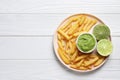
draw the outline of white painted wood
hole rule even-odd
[[[66,18],[71,15],[73,14],[0,14],[0,35],[53,35],[55,31],[61,22]],[[120,14],[92,14],[99,18],[109,26],[111,30],[111,32],[113,36],[118,35],[120,35],[120,26],[119,28],[120,22],[119,23],[120,19]]]
[[[55,57],[53,49],[53,42],[52,44],[53,37],[0,37],[0,59],[55,59]],[[120,59],[120,56],[119,51],[120,45],[119,40],[120,42],[120,37],[112,37],[113,47],[114,45],[114,50],[111,56],[110,55],[110,59]]]
[[[119,80],[120,78],[119,74],[120,72],[120,60],[110,60],[98,70],[93,72],[87,73],[82,73],[84,74],[80,73],[74,72],[60,65],[59,61],[53,60],[15,60],[17,61],[13,60],[0,60],[0,80],[76,80],[74,79],[79,80],[79,79],[86,80],[93,80],[91,79],[100,80],[110,80],[114,79],[115,80]]]
[[[120,1],[118,0],[91,0],[93,1],[85,0],[75,0],[77,1],[71,0],[66,0],[68,1],[60,0],[59,1],[53,0],[50,1],[46,0],[18,0],[20,1],[12,0],[1,0],[0,3],[0,13],[71,13],[82,12],[97,13],[120,13],[120,9],[119,11],[120,5]]]
[[[120,1],[118,0],[97,0],[93,1],[87,0],[75,0],[77,1],[69,0],[65,0],[67,1],[61,0],[58,1],[54,0],[49,0],[51,1],[45,0],[17,0],[19,1],[13,0],[1,0],[1,4],[5,4],[0,6],[10,6],[11,5],[13,8],[12,4],[15,5],[17,5],[23,7],[20,5],[29,6],[36,5],[40,4],[38,5],[50,6],[46,4],[59,4],[63,5],[68,4],[74,5],[75,4],[81,4],[79,5],[83,4],[87,4],[85,5],[89,4],[94,5],[94,4],[103,5],[119,5],[120,3]],[[9,5],[7,5],[8,3]]]
[[[119,29],[120,21],[120,0],[48,0],[0,0],[0,80],[119,80],[120,78],[119,73],[120,75],[120,56],[119,51],[120,45],[119,40],[120,42],[120,27]],[[77,73],[67,69],[62,66],[57,59],[54,54],[52,43],[53,37],[53,35],[56,29],[61,22],[70,15],[74,14],[75,13],[90,13],[94,15],[95,15],[101,19],[110,27],[112,35],[112,40],[114,48],[114,50],[108,61],[103,67],[98,70],[94,72],[87,73],[81,74],[83,73]]]

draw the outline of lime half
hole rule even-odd
[[[109,27],[103,24],[99,24],[95,26],[93,30],[93,34],[94,34],[97,40],[105,39],[109,39],[108,38],[110,35],[110,31]]]
[[[111,41],[110,41],[106,39],[103,39],[99,41],[97,45],[97,49],[98,53],[102,56],[107,56],[111,54],[113,49],[113,47]]]

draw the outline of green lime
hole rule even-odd
[[[93,30],[93,34],[94,34],[97,40],[105,39],[109,39],[108,38],[110,35],[110,30],[108,26],[107,28],[107,26],[103,24],[99,24],[95,26]]]
[[[106,39],[103,39],[99,41],[97,45],[97,50],[99,54],[103,56],[107,56],[111,54],[113,49],[113,47],[111,41],[110,41]]]

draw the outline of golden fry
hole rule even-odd
[[[97,57],[93,58],[95,59],[91,59],[88,61],[83,62],[85,63],[85,66],[88,66],[96,62],[99,58]]]
[[[97,54],[91,54],[90,53],[89,58],[93,58],[98,57]]]
[[[69,54],[71,54],[72,44],[70,40],[69,42],[67,42],[66,48],[66,52]]]
[[[92,21],[90,20],[92,19],[88,19],[88,20],[84,27],[83,26],[83,31],[86,31],[86,29]]]
[[[79,67],[80,67],[84,60],[83,58],[82,60],[77,63],[76,66]]]
[[[82,66],[78,69],[83,70],[88,70],[88,68],[83,66]]]
[[[63,39],[63,35],[62,37],[58,32],[57,35],[58,40],[62,40]]]
[[[105,58],[100,58],[94,65],[95,67],[99,65],[103,62]]]
[[[75,64],[71,64],[70,67],[72,68],[77,69],[77,66]]]
[[[80,35],[82,33],[86,31],[80,31],[75,33],[74,32],[73,36],[76,37]]]
[[[74,21],[78,20],[81,16],[76,16],[72,17],[68,20],[66,21],[64,25],[59,29],[62,29],[63,30],[67,27]]]
[[[65,40],[61,40],[61,43],[64,48],[65,48],[66,44]]]
[[[98,22],[95,20],[93,20],[90,25],[86,28],[86,31],[89,31],[93,25],[94,25]]]
[[[63,52],[59,47],[58,50],[59,55],[63,61],[67,64],[70,64],[70,60],[66,57],[65,56]]]
[[[82,23],[78,30],[80,32],[81,30],[82,32],[84,27],[88,21],[88,18],[85,18],[84,22]]]
[[[69,40],[71,38],[60,29],[58,31],[61,35],[65,37],[65,39]]]
[[[75,52],[71,57],[71,61],[74,61],[78,54],[77,49]]]
[[[68,31],[68,35],[69,35],[73,34],[76,29],[77,29],[79,25],[78,26],[78,22],[73,22],[71,27]]]
[[[71,28],[71,24],[69,25],[67,25],[69,26],[64,29],[63,28],[63,33],[64,31],[67,35],[69,28]]]
[[[87,66],[88,69],[92,69],[94,67],[90,65],[91,66]]]
[[[69,43],[67,40],[66,46],[66,50],[65,50],[68,55],[70,52]]]
[[[71,40],[72,43],[73,41],[73,44],[76,40],[76,38],[74,36]]]
[[[87,17],[83,15],[79,24],[80,25],[82,25],[86,19]]]
[[[86,58],[88,55],[82,55],[78,57],[73,61],[76,62],[77,62],[81,60],[82,59]]]
[[[59,28],[62,30],[64,30],[67,26],[68,28],[69,23],[70,25],[73,20],[72,19],[68,19],[70,20],[67,20],[65,24],[61,27]]]
[[[63,48],[61,41],[58,40],[58,46],[62,49],[64,50],[64,46]]]
[[[72,44],[71,49],[71,54],[72,54],[76,51],[77,51],[76,43],[75,43],[71,41]]]

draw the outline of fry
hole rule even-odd
[[[64,46],[63,48],[61,41],[58,40],[58,46],[63,50],[64,50]]]
[[[66,57],[65,56],[63,52],[62,52],[60,48],[58,48],[58,51],[59,55],[64,62],[64,63],[69,64],[70,64],[70,60]]]
[[[95,21],[94,19],[91,23],[86,29],[87,33],[91,28],[91,27],[97,23],[96,19]]]
[[[94,58],[99,57],[95,54],[90,54],[89,56],[90,58]]]
[[[73,64],[71,64],[70,67],[72,68],[77,69],[77,66]]]
[[[84,27],[83,26],[83,31],[86,31],[87,28],[92,21],[90,20],[92,19],[88,19],[88,20]]]
[[[68,26],[72,21],[72,19],[70,19],[66,21],[66,25],[65,23],[62,27],[59,28],[62,30],[66,28],[67,26],[68,28]]]
[[[99,65],[103,62],[105,58],[100,58],[94,65],[95,67]]]
[[[73,61],[76,62],[77,62],[84,58],[85,58],[89,55],[82,55],[78,57]]]
[[[64,38],[61,34],[57,33],[57,37],[59,41],[60,40],[64,39]]]
[[[84,27],[88,20],[86,17],[83,23],[82,21],[81,27],[80,25],[79,31],[82,31]]]
[[[69,35],[73,34],[76,29],[77,29],[79,25],[78,26],[78,22],[73,22],[71,27],[68,31],[68,35]]]
[[[64,48],[65,48],[66,44],[65,40],[61,40],[61,43]]]
[[[72,45],[71,53],[72,55],[75,51],[79,52],[77,50],[76,43],[72,42],[71,41]]]
[[[79,67],[80,67],[84,60],[83,58],[82,60],[77,63],[76,66]]]
[[[79,24],[80,25],[82,25],[84,22],[86,18],[87,17],[83,15]]]
[[[75,53],[72,55],[71,60],[72,61],[74,61],[78,54],[78,52],[76,50]]]
[[[68,40],[71,38],[60,29],[57,31]]]
[[[78,20],[81,16],[73,16],[75,17],[71,17],[67,22],[66,20],[66,24],[63,25],[60,29],[64,30],[67,26],[68,28],[68,24],[69,25],[74,21]]]
[[[84,62],[86,67],[87,66],[88,66],[96,62],[96,61],[100,58],[96,57],[94,59],[87,61]]]
[[[73,36],[76,37],[82,33],[86,31],[80,31],[75,33],[74,32]]]
[[[71,42],[75,42],[76,40],[76,38],[74,36],[71,40]]]
[[[72,51],[73,45],[72,47],[72,42],[70,40],[68,44],[69,44],[70,51],[71,49]],[[69,52],[72,53],[71,51]]]
[[[71,23],[70,25],[67,25],[69,26],[64,29],[63,28],[63,33],[64,31],[67,35],[69,28],[71,27]]]
[[[66,53],[68,53],[70,55],[71,54],[72,44],[70,40],[68,43],[67,41],[66,48]]]
[[[89,68],[87,68],[83,66],[82,66],[78,69],[83,70],[87,70]]]
[[[69,54],[70,53],[69,42],[67,42],[66,45],[66,53]]]

